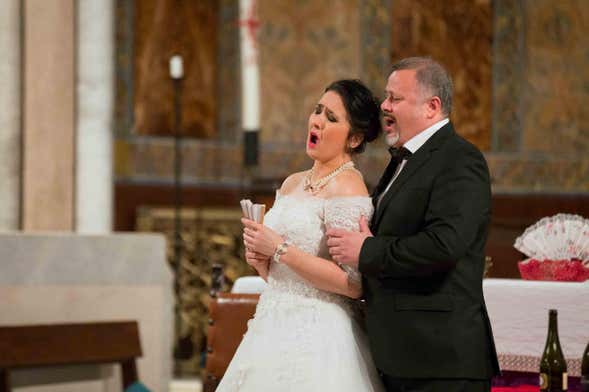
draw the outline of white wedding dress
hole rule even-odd
[[[383,390],[370,354],[365,334],[355,319],[352,301],[342,296],[316,289],[285,265],[271,263],[267,287],[260,297],[254,318],[248,322],[248,329],[216,392],[263,392],[267,391],[294,392],[367,392]],[[359,218],[363,214],[369,221],[373,211],[370,197],[342,197],[327,199],[311,196],[294,196],[277,194],[275,203],[265,216],[265,224],[285,238],[289,243],[310,254],[329,259],[325,233],[326,228],[340,228],[357,231]]]

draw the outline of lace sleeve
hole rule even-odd
[[[325,223],[326,229],[335,228],[351,231],[359,231],[359,221],[361,216],[364,216],[369,222],[373,213],[373,206],[370,197],[341,197],[327,200],[325,206]],[[361,285],[361,276],[357,268],[352,267],[342,264],[338,264],[348,275],[351,284]]]

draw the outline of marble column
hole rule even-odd
[[[93,0],[77,0],[77,92],[76,155],[76,231],[84,233],[104,233],[112,230],[112,160],[112,130],[114,87],[114,0],[97,1]]]
[[[74,200],[75,146],[74,142],[75,94],[74,90],[75,72],[74,37],[75,31],[75,0],[23,0],[23,7],[23,48],[24,95],[23,104],[23,150],[22,221],[24,230],[74,230]]]
[[[2,53],[2,61],[0,61],[0,231],[9,230],[15,230],[19,229],[20,193],[20,140],[21,136],[20,127],[21,112],[20,107],[20,49],[21,45],[20,32],[21,17],[19,0],[3,0],[0,15],[0,53]]]

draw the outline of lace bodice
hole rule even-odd
[[[359,219],[363,214],[369,221],[373,212],[373,206],[370,198],[361,196],[350,196],[327,199],[313,196],[299,196],[281,195],[278,191],[274,205],[266,214],[264,223],[275,231],[291,244],[307,253],[331,260],[326,242],[327,240],[325,233],[328,228],[340,228],[357,232]],[[268,287],[289,293],[316,298],[322,298],[331,300],[334,294],[324,292],[315,288],[284,264],[272,264],[269,269]]]
[[[285,392],[307,391],[312,392],[334,391],[347,392],[382,392],[379,377],[370,356],[366,339],[360,327],[356,324],[353,304],[346,297],[316,289],[284,264],[271,263],[269,272],[268,284],[260,296],[254,318],[248,321],[248,329],[217,390],[221,392],[245,392],[266,391],[279,389]],[[359,218],[363,215],[370,219],[373,209],[370,197],[344,197],[327,199],[306,195],[282,195],[278,192],[274,205],[265,216],[265,224],[281,235],[293,245],[307,253],[329,259],[325,233],[327,228],[340,228],[357,231]]]

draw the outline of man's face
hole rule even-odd
[[[385,135],[386,141],[388,145],[397,147],[401,146],[414,136],[427,127],[427,121],[425,115],[425,102],[423,95],[415,77],[416,70],[396,70],[389,76],[385,90],[386,98],[381,104],[381,109],[383,113],[383,128]]]

